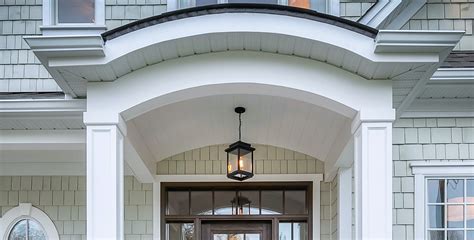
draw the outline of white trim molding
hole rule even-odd
[[[13,208],[6,212],[0,220],[0,240],[8,240],[8,235],[17,222],[24,219],[32,219],[36,221],[41,225],[44,230],[46,235],[46,239],[53,240],[59,240],[58,232],[54,224],[47,214],[35,207],[33,207],[31,203],[20,203],[18,207]]]
[[[313,240],[319,240],[321,231],[320,220],[320,206],[321,202],[320,197],[320,183],[323,179],[323,174],[257,174],[252,178],[246,181],[249,182],[282,182],[305,181],[309,181],[313,183],[313,188],[312,190],[313,194],[312,198],[313,204],[312,214],[313,234],[311,238]],[[229,179],[224,175],[157,175],[153,187],[153,240],[160,240],[161,224],[161,183],[168,182],[236,182],[233,180]]]
[[[425,239],[425,231],[426,233],[425,224],[425,182],[427,177],[450,177],[473,176],[474,170],[474,161],[453,162],[433,161],[428,162],[411,163],[412,172],[415,176],[415,222],[414,231],[416,240],[421,240]]]

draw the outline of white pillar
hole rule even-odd
[[[339,168],[338,176],[338,224],[337,222],[338,230],[338,239],[343,240],[347,240],[352,239],[352,168]]]
[[[119,124],[120,121],[87,121],[95,117],[85,114],[84,120],[87,127],[87,239],[95,240],[122,239],[124,238],[123,226],[124,222],[124,201],[123,189],[124,169],[123,152],[125,129],[123,124]],[[114,119],[121,119],[118,115]]]
[[[355,235],[356,239],[392,239],[392,125],[391,121],[369,122],[362,122],[358,126],[354,134],[355,154],[354,158],[355,202]]]

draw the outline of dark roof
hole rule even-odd
[[[359,23],[330,15],[317,12],[312,10],[281,5],[263,4],[239,3],[233,3],[231,4],[219,4],[202,6],[177,10],[168,12],[155,16],[135,21],[130,23],[108,31],[102,34],[104,41],[110,40],[125,34],[141,29],[158,24],[175,20],[192,17],[212,14],[229,13],[259,13],[283,15],[302,18],[330,24],[353,31],[366,36],[373,38],[377,35],[378,30]]]
[[[474,51],[452,51],[448,56],[442,64],[441,67],[444,68],[474,68]]]

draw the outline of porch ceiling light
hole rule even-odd
[[[250,178],[254,176],[254,167],[253,153],[256,149],[250,146],[252,145],[241,141],[241,127],[242,123],[241,118],[241,114],[245,112],[245,108],[241,107],[235,108],[235,112],[239,114],[239,140],[231,145],[225,150],[227,153],[227,177],[235,180],[242,181]]]

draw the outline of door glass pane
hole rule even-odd
[[[464,240],[464,232],[462,231],[447,231],[447,239],[450,240]]]
[[[288,214],[305,214],[307,213],[306,204],[306,192],[304,191],[285,191],[285,213]]]
[[[466,202],[470,203],[474,203],[474,180],[467,180],[467,187],[466,185],[467,193],[466,192],[467,197]]]
[[[452,203],[463,203],[464,201],[464,180],[456,179],[449,179],[451,180],[447,180],[447,202]]]
[[[432,228],[443,228],[444,226],[444,206],[429,206],[428,209],[429,227]]]
[[[29,237],[29,240],[46,240],[46,237],[43,229],[41,225],[35,221],[33,220],[28,220],[29,222],[29,229],[28,233]]]
[[[293,240],[307,240],[308,238],[308,230],[307,223],[293,223]]]
[[[444,180],[429,180],[427,181],[428,189],[428,202],[431,203],[440,203],[444,202]]]
[[[9,240],[26,240],[27,238],[27,220],[21,220],[14,226],[9,235]]]
[[[194,215],[212,215],[212,208],[213,210],[212,203],[212,191],[192,191],[191,194],[191,214]]]
[[[239,194],[242,197],[246,198],[249,202],[250,207],[250,211],[248,207],[243,208],[243,214],[258,215],[259,213],[259,208],[260,204],[259,197],[259,191],[239,191],[238,195]]]
[[[444,240],[444,231],[428,231],[428,240]]]
[[[292,223],[279,223],[279,240],[292,240],[291,237],[291,233]]]
[[[245,234],[245,240],[261,240],[260,235],[261,234]]]
[[[189,192],[187,191],[169,191],[168,194],[168,210],[167,214],[170,215],[189,215]]]
[[[447,208],[447,216],[448,214],[447,222],[448,228],[463,228],[464,222],[464,206],[462,205],[448,205]]]
[[[194,224],[190,223],[170,223],[166,224],[166,232],[167,240],[193,240],[194,228]]]
[[[236,192],[234,191],[215,191],[214,193],[214,197],[215,207],[214,205],[215,211],[215,215],[230,215],[234,214],[234,212],[232,208],[232,201],[235,200],[236,196]]]
[[[466,206],[466,223],[468,228],[474,228],[474,204],[471,204]]]
[[[58,7],[57,5],[58,11],[57,9],[58,14],[57,19],[58,17],[58,23],[95,23],[94,13],[95,9],[95,0],[57,0]]]
[[[226,234],[214,234],[213,236],[213,240],[228,240],[228,235]]]
[[[283,212],[283,191],[263,191],[262,190],[261,195],[262,214],[282,214]]]

